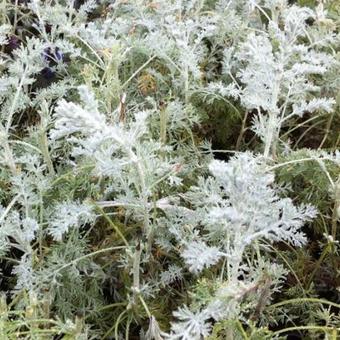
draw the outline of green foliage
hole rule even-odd
[[[335,339],[340,325],[338,314],[339,260],[340,172],[339,131],[339,11],[336,1],[230,0],[131,0],[43,1],[1,0],[0,8],[0,339],[184,339],[277,339],[292,335]]]

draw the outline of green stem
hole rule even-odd
[[[128,80],[127,79],[121,87],[123,89],[128,85],[131,80],[147,66],[156,56],[155,55],[151,57],[140,67],[130,76]]]
[[[315,265],[313,270],[308,280],[307,284],[307,288],[308,290],[310,286],[315,275],[315,274],[318,270],[321,265],[321,264],[326,256],[328,254],[332,247],[332,243],[328,243],[326,247],[324,249],[320,257]]]
[[[127,248],[124,246],[117,246],[115,247],[111,247],[102,249],[85,255],[78,258],[62,266],[56,270],[54,271],[49,275],[47,276],[52,276],[61,271],[65,269],[70,266],[71,266],[84,259],[89,258],[102,253],[111,251],[115,250],[119,250]]]
[[[55,173],[53,165],[48,148],[48,140],[45,132],[44,130],[40,137],[42,153],[48,168],[49,172],[51,175],[55,175]]]
[[[118,307],[126,306],[128,304],[125,302],[116,302],[118,303],[114,303],[112,304],[106,305],[96,310],[97,312],[101,312],[105,310],[113,308]]]
[[[95,206],[100,212],[106,220],[110,225],[113,228],[123,241],[126,246],[129,247],[129,243],[128,242],[124,236],[123,234],[115,223],[111,220],[100,206],[94,202],[93,203]]]
[[[248,340],[249,338],[243,327],[242,323],[238,320],[236,321],[237,323],[237,325],[242,335],[243,339]]]
[[[335,303],[324,299],[312,298],[294,298],[296,299],[291,299],[287,300],[268,306],[269,309],[276,308],[286,305],[291,304],[300,304],[306,302],[315,303],[319,303],[324,304],[335,307],[339,309],[340,309],[340,304]]]
[[[290,327],[279,330],[272,333],[273,336],[288,332],[299,330],[317,330],[322,331],[326,333],[329,331],[333,331],[335,329],[340,329],[340,328],[336,328],[324,326],[315,326],[309,325],[311,326],[298,326]]]
[[[149,309],[148,308],[148,307],[145,301],[141,295],[139,293],[139,298],[149,318],[153,317],[152,316],[152,314],[151,314]]]

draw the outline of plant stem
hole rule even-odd
[[[241,130],[236,143],[236,148],[235,146],[236,151],[239,151],[240,147],[243,137],[244,133],[246,129],[245,126],[246,126],[246,122],[248,117],[249,112],[248,109],[245,113],[244,117],[242,121],[242,123]]]
[[[307,288],[308,290],[310,286],[315,275],[315,274],[321,265],[324,259],[329,252],[332,246],[331,242],[330,244],[329,242],[326,247],[327,248],[324,248],[322,253],[320,257],[315,265],[313,270],[307,282]]]
[[[80,261],[97,255],[105,252],[109,252],[109,251],[125,249],[127,247],[125,246],[115,246],[117,247],[112,247],[101,249],[97,251],[84,255],[74,260],[73,260],[66,264],[60,267],[48,275],[48,276],[52,276],[68,267],[73,265]]]
[[[97,203],[93,202],[93,203],[97,209],[98,209],[105,219],[116,232],[120,237],[123,241],[126,246],[129,247],[129,243],[128,242],[121,231],[120,230],[118,226],[114,223],[113,222],[107,215],[104,211]]]
[[[289,304],[300,304],[305,302],[325,304],[331,306],[335,307],[339,309],[340,309],[340,304],[335,303],[324,299],[312,298],[294,298],[296,299],[291,299],[287,300],[277,303],[271,305],[266,308],[270,308],[268,309],[276,308]]]
[[[290,327],[279,330],[272,333],[273,336],[276,336],[280,334],[297,330],[317,330],[325,332],[327,334],[328,331],[332,331],[335,329],[340,329],[340,328],[336,328],[324,326],[317,326],[312,325],[308,326],[298,326]]]

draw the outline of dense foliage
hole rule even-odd
[[[0,339],[177,339],[190,340],[308,338],[336,339],[340,337],[340,266],[339,243],[340,199],[339,22],[340,8],[337,1],[238,0],[0,0]]]

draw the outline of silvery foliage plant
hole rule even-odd
[[[100,225],[107,222],[117,237],[107,237],[104,242],[118,242],[119,255],[102,258],[119,279],[125,278],[125,289],[115,295],[115,301],[127,301],[127,311],[143,310],[149,318],[149,328],[141,335],[148,339],[200,339],[209,335],[215,321],[243,318],[257,307],[256,297],[264,286],[270,290],[269,297],[280,289],[287,272],[283,266],[263,256],[272,244],[282,241],[298,248],[307,242],[301,227],[318,214],[314,207],[293,202],[288,191],[276,184],[273,163],[283,146],[290,153],[289,143],[281,137],[281,131],[295,119],[308,114],[331,113],[336,100],[321,91],[330,74],[338,65],[331,46],[338,42],[321,0],[317,9],[290,5],[284,0],[224,0],[205,2],[200,0],[116,1],[47,1],[32,0],[14,7],[21,9],[22,23],[30,26],[35,36],[21,34],[22,43],[9,54],[0,53],[0,200],[0,255],[4,260],[13,257],[12,274],[16,281],[11,292],[12,297],[26,290],[42,298],[47,290],[64,318],[71,318],[76,308],[58,300],[64,285],[78,282],[83,287],[69,289],[76,294],[87,286],[83,280],[91,280],[95,298],[83,310],[87,313],[106,304],[100,284],[112,280],[112,273],[101,268],[92,252],[101,252],[102,245],[92,245],[90,235],[100,231]],[[202,117],[193,104],[197,96],[211,106],[216,99],[236,104],[248,115],[252,114],[252,129],[262,142],[260,152],[238,152],[226,161],[215,160],[209,143],[195,137],[193,133],[202,122]],[[147,306],[159,298],[161,290],[186,279],[194,286],[211,270],[217,285],[208,299],[197,302],[194,293],[174,310],[171,327],[167,332],[161,328]],[[0,45],[8,46],[13,27],[5,21],[0,26]],[[155,249],[166,254],[167,262],[153,267]],[[35,118],[23,127],[22,122],[29,114]],[[104,8],[103,12],[91,21],[91,13]],[[11,3],[5,1],[4,10],[13,11]],[[145,90],[145,79],[150,79],[151,86]],[[329,94],[337,84],[328,83]]]
[[[256,280],[251,275],[241,274],[249,269],[242,261],[249,247],[259,247],[262,239],[271,242],[285,241],[296,246],[302,246],[307,240],[300,229],[305,222],[312,219],[316,216],[316,210],[311,206],[304,206],[296,207],[290,198],[280,198],[278,188],[274,188],[274,175],[267,171],[260,157],[247,153],[243,153],[231,159],[228,163],[216,160],[212,161],[209,165],[210,176],[206,178],[199,178],[196,186],[192,187],[183,197],[185,201],[190,202],[191,209],[179,207],[168,208],[166,212],[167,217],[164,222],[164,229],[168,229],[181,248],[180,254],[189,271],[198,276],[206,268],[223,263],[228,281],[223,283],[210,302],[195,316],[185,308],[180,308],[175,314],[180,320],[186,320],[186,323],[173,324],[173,333],[170,338],[198,338],[206,334],[208,321],[212,318],[216,320],[236,317],[240,312],[239,305],[243,296],[256,285]],[[274,274],[282,273],[278,267]],[[195,328],[191,323],[196,323],[200,326]],[[244,275],[244,279],[240,282],[239,276]],[[201,318],[198,322],[195,318]]]
[[[238,99],[246,111],[256,111],[253,121],[253,129],[261,139],[264,145],[264,154],[267,158],[270,153],[275,157],[278,142],[280,144],[280,132],[293,118],[301,117],[307,112],[311,113],[319,111],[330,112],[334,109],[335,99],[320,95],[320,85],[313,80],[318,76],[322,76],[333,70],[336,63],[334,56],[328,49],[328,43],[339,41],[327,28],[328,22],[322,9],[322,3],[316,12],[306,7],[302,8],[296,5],[288,6],[286,1],[249,1],[248,6],[255,10],[259,10],[268,20],[266,28],[256,22],[254,28],[237,44],[225,50],[223,72],[228,81],[211,82],[208,86],[208,93],[217,94],[227,97]],[[320,29],[309,29],[307,25],[307,19],[316,21]],[[233,2],[226,1],[225,5],[233,7]],[[268,9],[272,16],[268,16]]]

